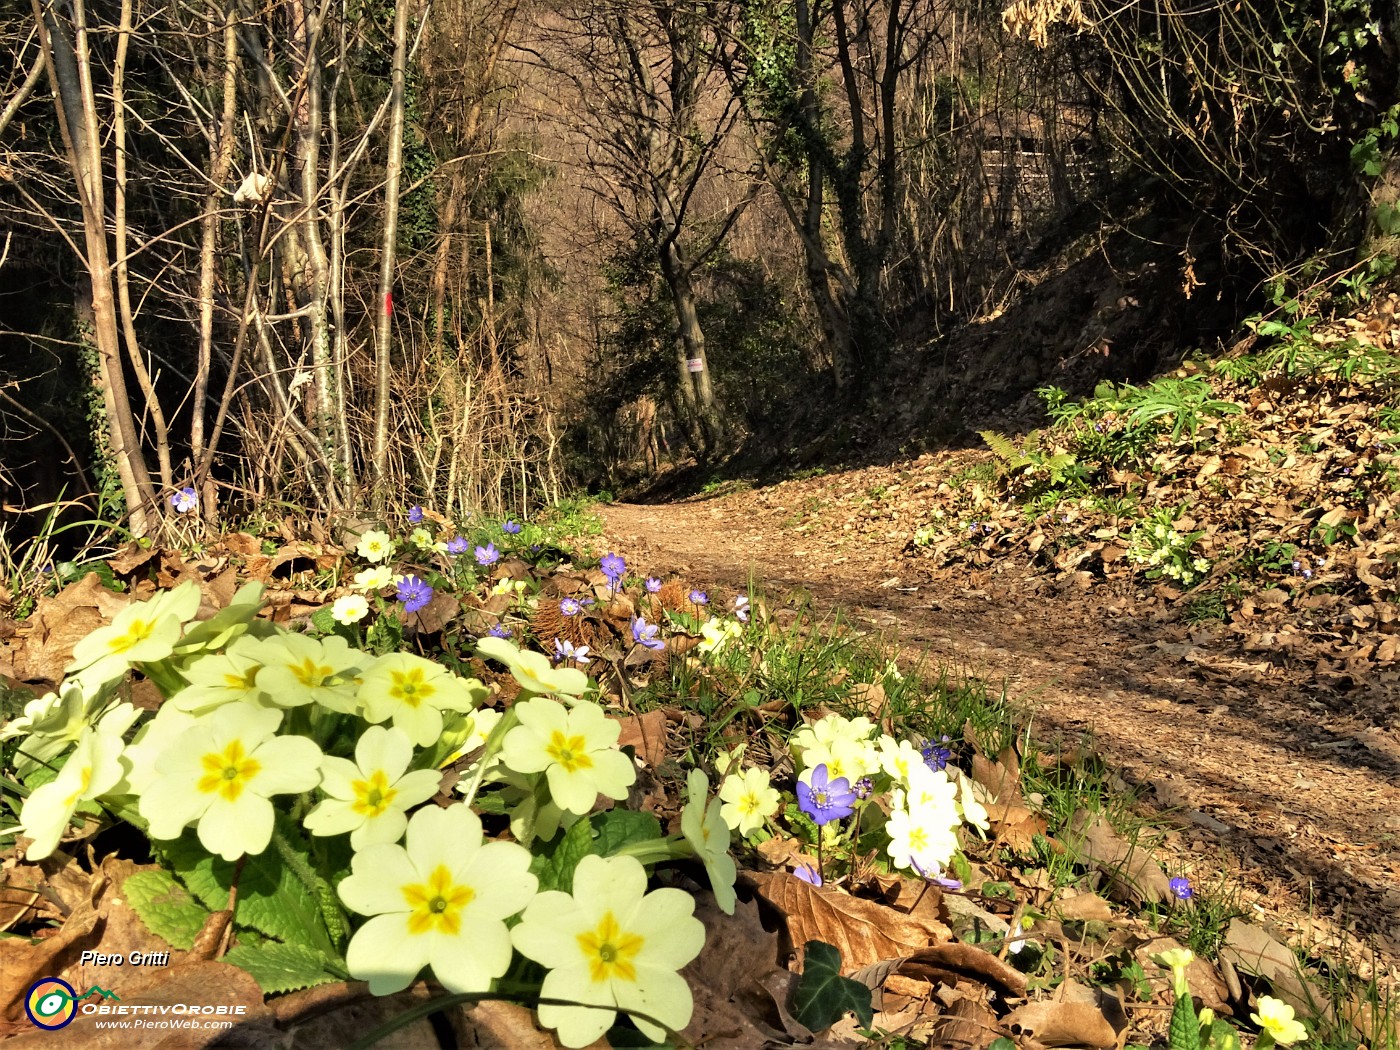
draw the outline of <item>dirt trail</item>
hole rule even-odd
[[[1331,941],[1341,928],[1362,935],[1379,951],[1378,963],[1400,977],[1400,739],[1394,726],[1374,726],[1253,675],[1233,674],[1231,659],[1195,653],[1193,645],[1158,647],[1159,630],[1099,605],[1094,592],[1053,593],[1043,580],[989,578],[932,581],[917,565],[900,558],[895,544],[854,543],[797,530],[750,492],[651,506],[619,504],[603,508],[606,541],[638,572],[679,574],[695,585],[733,594],[755,579],[772,599],[804,589],[821,610],[841,606],[854,621],[891,636],[910,655],[985,680],[1035,711],[1038,738],[1092,731],[1096,747],[1133,781],[1151,786],[1157,806],[1176,811],[1181,833],[1170,844],[1188,871],[1199,863],[1202,876],[1220,869],[1243,886],[1242,904],[1309,941]]]

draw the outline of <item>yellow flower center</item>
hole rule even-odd
[[[757,814],[760,810],[762,806],[761,801],[757,795],[752,793],[742,796],[739,803],[739,807],[743,813],[750,815]]]
[[[592,768],[594,764],[586,749],[586,742],[582,734],[566,738],[561,730],[554,730],[546,749],[546,753],[569,773],[582,769]]]
[[[197,789],[204,793],[216,793],[229,802],[235,802],[249,783],[261,770],[261,763],[247,755],[241,740],[233,740],[220,752],[210,752],[202,756],[201,764],[206,773],[197,782]]]
[[[413,708],[417,708],[425,701],[436,693],[436,688],[425,681],[423,669],[415,668],[406,672],[395,671],[391,673],[393,684],[390,688],[389,693],[403,703]]]
[[[434,932],[456,935],[461,927],[461,912],[475,898],[475,892],[471,887],[455,885],[450,872],[445,865],[439,865],[431,873],[426,883],[405,885],[400,889],[410,909],[408,928],[410,933],[416,935]]]
[[[636,982],[636,970],[632,961],[640,951],[645,943],[644,938],[621,930],[612,912],[608,910],[603,916],[597,928],[593,931],[577,935],[577,941],[588,962],[591,980],[596,983],[617,979]]]
[[[82,767],[79,785],[75,791],[65,800],[65,806],[70,807],[74,805],[77,801],[88,789],[92,780],[93,767],[90,765]]]
[[[388,780],[383,770],[376,770],[368,779],[353,781],[351,786],[356,798],[352,805],[353,810],[368,817],[377,817],[387,809],[399,792],[388,784]]]
[[[910,829],[908,836],[908,841],[912,852],[922,853],[927,850],[929,843],[927,832],[921,827],[915,827]]]
[[[255,688],[256,676],[262,665],[253,664],[247,672],[242,675],[229,673],[223,676],[226,688],[233,690],[249,690]]]
[[[321,687],[334,672],[330,666],[317,663],[314,659],[308,657],[300,663],[290,665],[289,669],[300,684],[309,688]]]
[[[129,624],[125,633],[110,639],[107,644],[110,652],[116,654],[125,653],[150,637],[156,625],[156,621],[150,620],[135,619]]]

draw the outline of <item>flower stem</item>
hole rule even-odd
[[[505,734],[520,722],[514,706],[508,709],[489,735],[481,755],[476,764],[476,769],[472,779],[463,793],[463,801],[467,806],[471,806],[481,786],[490,761],[500,751]]]

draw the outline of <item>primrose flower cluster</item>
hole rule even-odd
[[[818,827],[817,848],[838,843],[842,835],[880,831],[885,841],[884,852],[891,868],[940,881],[959,848],[958,831],[964,823],[984,833],[989,827],[988,814],[969,778],[947,765],[948,752],[934,741],[920,745],[880,733],[869,718],[831,714],[797,731],[789,741],[798,775],[794,791],[798,811]],[[767,772],[759,768],[737,769],[743,748],[724,763],[729,774],[720,787],[721,815],[730,828],[747,837],[773,822],[783,807],[782,793],[771,785]],[[841,822],[855,817],[847,829]]]
[[[158,856],[177,840],[228,862],[264,856],[286,868],[349,925],[338,940],[329,921],[318,952],[325,972],[365,980],[376,995],[400,991],[427,971],[452,992],[493,992],[501,980],[543,972],[539,1018],[568,1047],[588,1045],[625,1013],[653,1040],[686,1026],[692,1013],[692,994],[677,971],[698,954],[705,936],[690,894],[669,887],[648,892],[646,866],[690,859],[704,865],[721,908],[733,912],[735,871],[720,799],[710,797],[704,774],[692,772],[679,832],[668,837],[655,828],[612,837],[605,856],[588,833],[576,839],[583,859],[543,887],[536,854],[540,846],[592,819],[599,800],[624,801],[637,775],[633,760],[617,746],[621,726],[587,696],[592,685],[582,671],[488,635],[477,642],[477,657],[504,665],[521,690],[505,712],[484,705],[491,693],[481,682],[409,652],[370,654],[336,634],[298,634],[259,618],[262,585],[244,585],[228,607],[201,621],[198,585],[187,583],[129,607],[78,643],[60,690],[31,701],[0,735],[27,795],[18,813],[30,861],[50,856],[72,826],[118,815],[148,835]],[[124,682],[133,668],[155,685],[165,699],[152,715],[122,699]],[[387,543],[362,536],[362,557],[389,556]],[[342,851],[310,849],[303,837],[342,840]],[[478,811],[506,817],[489,836]],[[363,572],[364,584],[384,584],[376,566]]]
[[[1199,582],[1210,570],[1210,563],[1206,558],[1191,554],[1194,545],[1204,534],[1203,530],[1182,534],[1174,528],[1175,515],[1168,511],[1156,514],[1138,525],[1129,537],[1128,558],[1136,564],[1147,566],[1146,575],[1149,579],[1170,578],[1187,587]]]

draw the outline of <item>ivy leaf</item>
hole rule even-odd
[[[320,953],[298,945],[268,942],[256,946],[239,944],[226,953],[221,960],[243,969],[251,975],[265,994],[283,993],[335,981],[338,977],[326,971],[326,957]]]
[[[798,1020],[813,1032],[820,1032],[830,1027],[848,1011],[853,1011],[863,1026],[869,1028],[874,1021],[870,989],[857,981],[840,976],[840,951],[829,944],[814,940],[806,942],[804,950],[804,970],[795,990],[793,1011]]]
[[[123,896],[149,930],[177,949],[189,950],[210,912],[166,871],[139,871],[129,876],[123,884]]]

